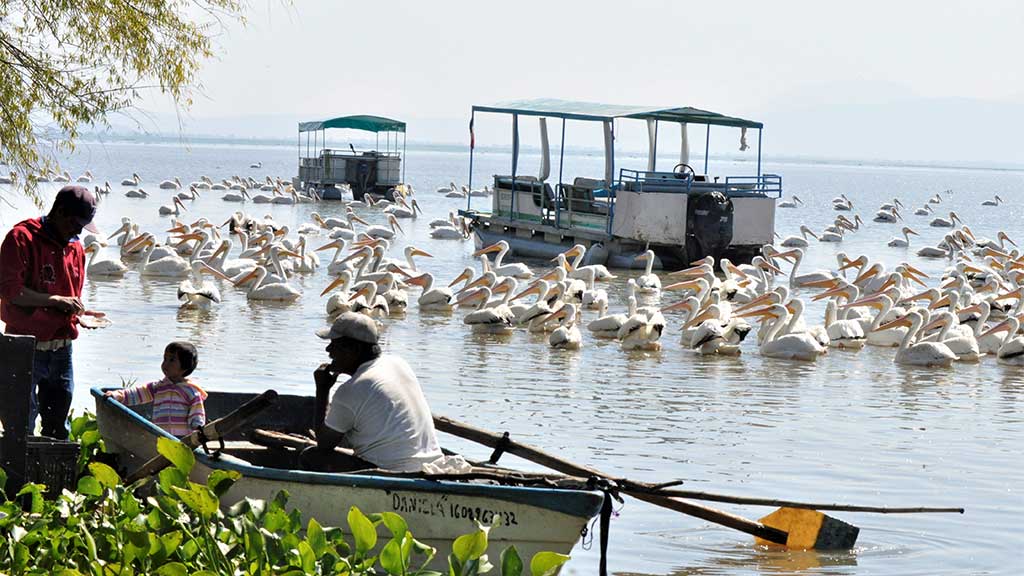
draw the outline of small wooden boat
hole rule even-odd
[[[492,557],[512,544],[526,560],[538,551],[570,552],[588,521],[600,512],[604,493],[564,481],[547,483],[543,486],[504,485],[510,470],[486,465],[474,465],[474,471],[491,471],[483,474],[470,474],[472,481],[437,480],[373,470],[367,473],[326,473],[297,470],[297,451],[280,446],[265,446],[248,441],[264,429],[299,438],[313,427],[314,398],[279,394],[275,402],[245,424],[226,435],[224,449],[208,454],[202,449],[195,450],[196,461],[191,480],[204,483],[213,469],[235,470],[243,475],[220,500],[224,510],[244,498],[271,499],[280,489],[290,492],[289,504],[326,526],[336,526],[348,531],[346,515],[353,504],[366,513],[392,511],[403,515],[416,539],[438,548],[434,569],[444,569],[454,538],[476,530],[476,521],[493,526],[489,535]],[[133,470],[156,455],[156,438],[171,436],[147,419],[146,406],[131,408],[103,395],[104,389],[93,388],[98,425],[108,451],[117,454],[122,469]],[[204,403],[210,422],[238,408],[256,394],[211,392]]]

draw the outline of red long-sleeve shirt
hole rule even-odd
[[[85,259],[83,245],[75,238],[65,243],[58,240],[44,224],[44,218],[28,219],[17,224],[11,229],[0,246],[0,317],[6,325],[6,334],[34,335],[39,342],[57,339],[76,339],[78,332],[75,317],[58,311],[50,307],[24,307],[13,304],[11,300],[21,294],[23,288],[54,295],[81,297],[85,271]]]

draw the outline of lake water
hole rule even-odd
[[[1013,574],[1021,572],[1019,519],[1024,513],[1021,454],[1024,443],[1024,374],[1020,368],[997,365],[992,359],[948,369],[907,368],[893,364],[894,350],[869,347],[857,353],[833,351],[814,364],[763,359],[750,341],[739,358],[701,357],[680,346],[678,318],[672,315],[661,353],[630,353],[585,334],[582,351],[551,351],[544,340],[519,331],[507,338],[471,334],[457,313],[424,315],[413,304],[405,315],[385,321],[386,350],[403,355],[416,369],[433,410],[496,431],[509,430],[514,438],[614,474],[647,481],[685,480],[683,488],[802,500],[896,506],[965,506],[965,515],[907,515],[833,514],[862,528],[856,549],[849,553],[777,552],[764,550],[743,534],[629,499],[611,523],[610,567],[619,574],[751,574],[755,573],[904,574]],[[325,324],[324,299],[317,296],[330,280],[324,270],[292,279],[304,295],[292,305],[249,302],[241,292],[225,287],[221,304],[208,312],[178,311],[175,282],[141,279],[134,270],[121,280],[88,280],[84,296],[90,307],[108,312],[112,327],[84,334],[76,344],[76,410],[90,407],[89,386],[158,378],[162,347],[173,338],[193,341],[200,349],[199,381],[213,389],[312,394],[312,369],[327,357],[313,331]],[[881,258],[890,266],[907,259],[936,278],[947,262],[916,259],[916,247],[937,243],[944,233],[911,212],[933,194],[949,189],[938,208],[955,209],[979,236],[993,237],[999,228],[1024,241],[1020,202],[1024,173],[1010,171],[879,166],[867,164],[768,163],[765,171],[783,174],[787,195],[795,193],[808,203],[801,209],[777,211],[777,231],[786,237],[804,223],[818,231],[835,217],[830,199],[845,192],[867,224],[839,245],[811,243],[804,268],[834,268],[837,250]],[[158,181],[176,176],[186,183],[204,174],[217,179],[235,174],[291,177],[296,165],[295,148],[226,145],[86,144],[65,164],[73,176],[90,167],[99,182],[110,180],[116,189],[101,206],[97,222],[109,234],[126,214],[161,237],[169,220],[156,212],[171,194],[156,189]],[[472,242],[430,240],[428,222],[466,204],[433,192],[439,185],[467,182],[468,158],[464,153],[410,149],[407,176],[425,213],[417,221],[402,220],[407,233],[392,249],[396,255],[409,241],[436,256],[419,264],[446,283],[472,262]],[[909,251],[884,246],[900,226],[870,222],[878,205],[901,197],[909,225],[921,233]],[[315,210],[328,217],[343,214],[341,203],[316,205],[245,205],[252,215],[269,214],[293,230]],[[203,215],[218,223],[239,207],[212,191],[188,205],[187,221]],[[509,172],[507,156],[477,154],[474,185],[482,185],[491,174]],[[596,153],[573,156],[567,164],[565,175],[600,176],[603,159]],[[575,549],[567,573],[597,573],[597,543],[591,550]],[[126,199],[118,182],[137,171],[153,196],[146,200]],[[17,201],[0,209],[0,234],[33,209]],[[711,174],[752,174],[751,163],[712,162]],[[625,273],[608,287],[614,311],[624,308]],[[753,518],[771,509],[722,505],[726,509]],[[981,208],[980,202],[997,193],[1011,202],[999,208]],[[487,451],[455,442],[450,445],[479,458]],[[622,167],[643,168],[643,159],[620,157]],[[534,172],[538,158],[525,156],[520,171]],[[379,211],[360,210],[372,223],[384,223]],[[818,324],[824,308],[814,303],[807,313]],[[671,293],[647,304],[674,302]]]

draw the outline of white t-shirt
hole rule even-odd
[[[324,421],[330,428],[344,434],[345,444],[354,450],[357,456],[384,469],[409,472],[419,471],[423,463],[431,462],[442,456],[436,437],[432,415],[417,379],[410,366],[398,356],[382,355],[361,365],[348,381],[337,387],[331,399]]]

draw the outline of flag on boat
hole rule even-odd
[[[475,149],[475,144],[474,123],[474,119],[472,116],[469,124],[470,138],[470,144],[471,150]]]

